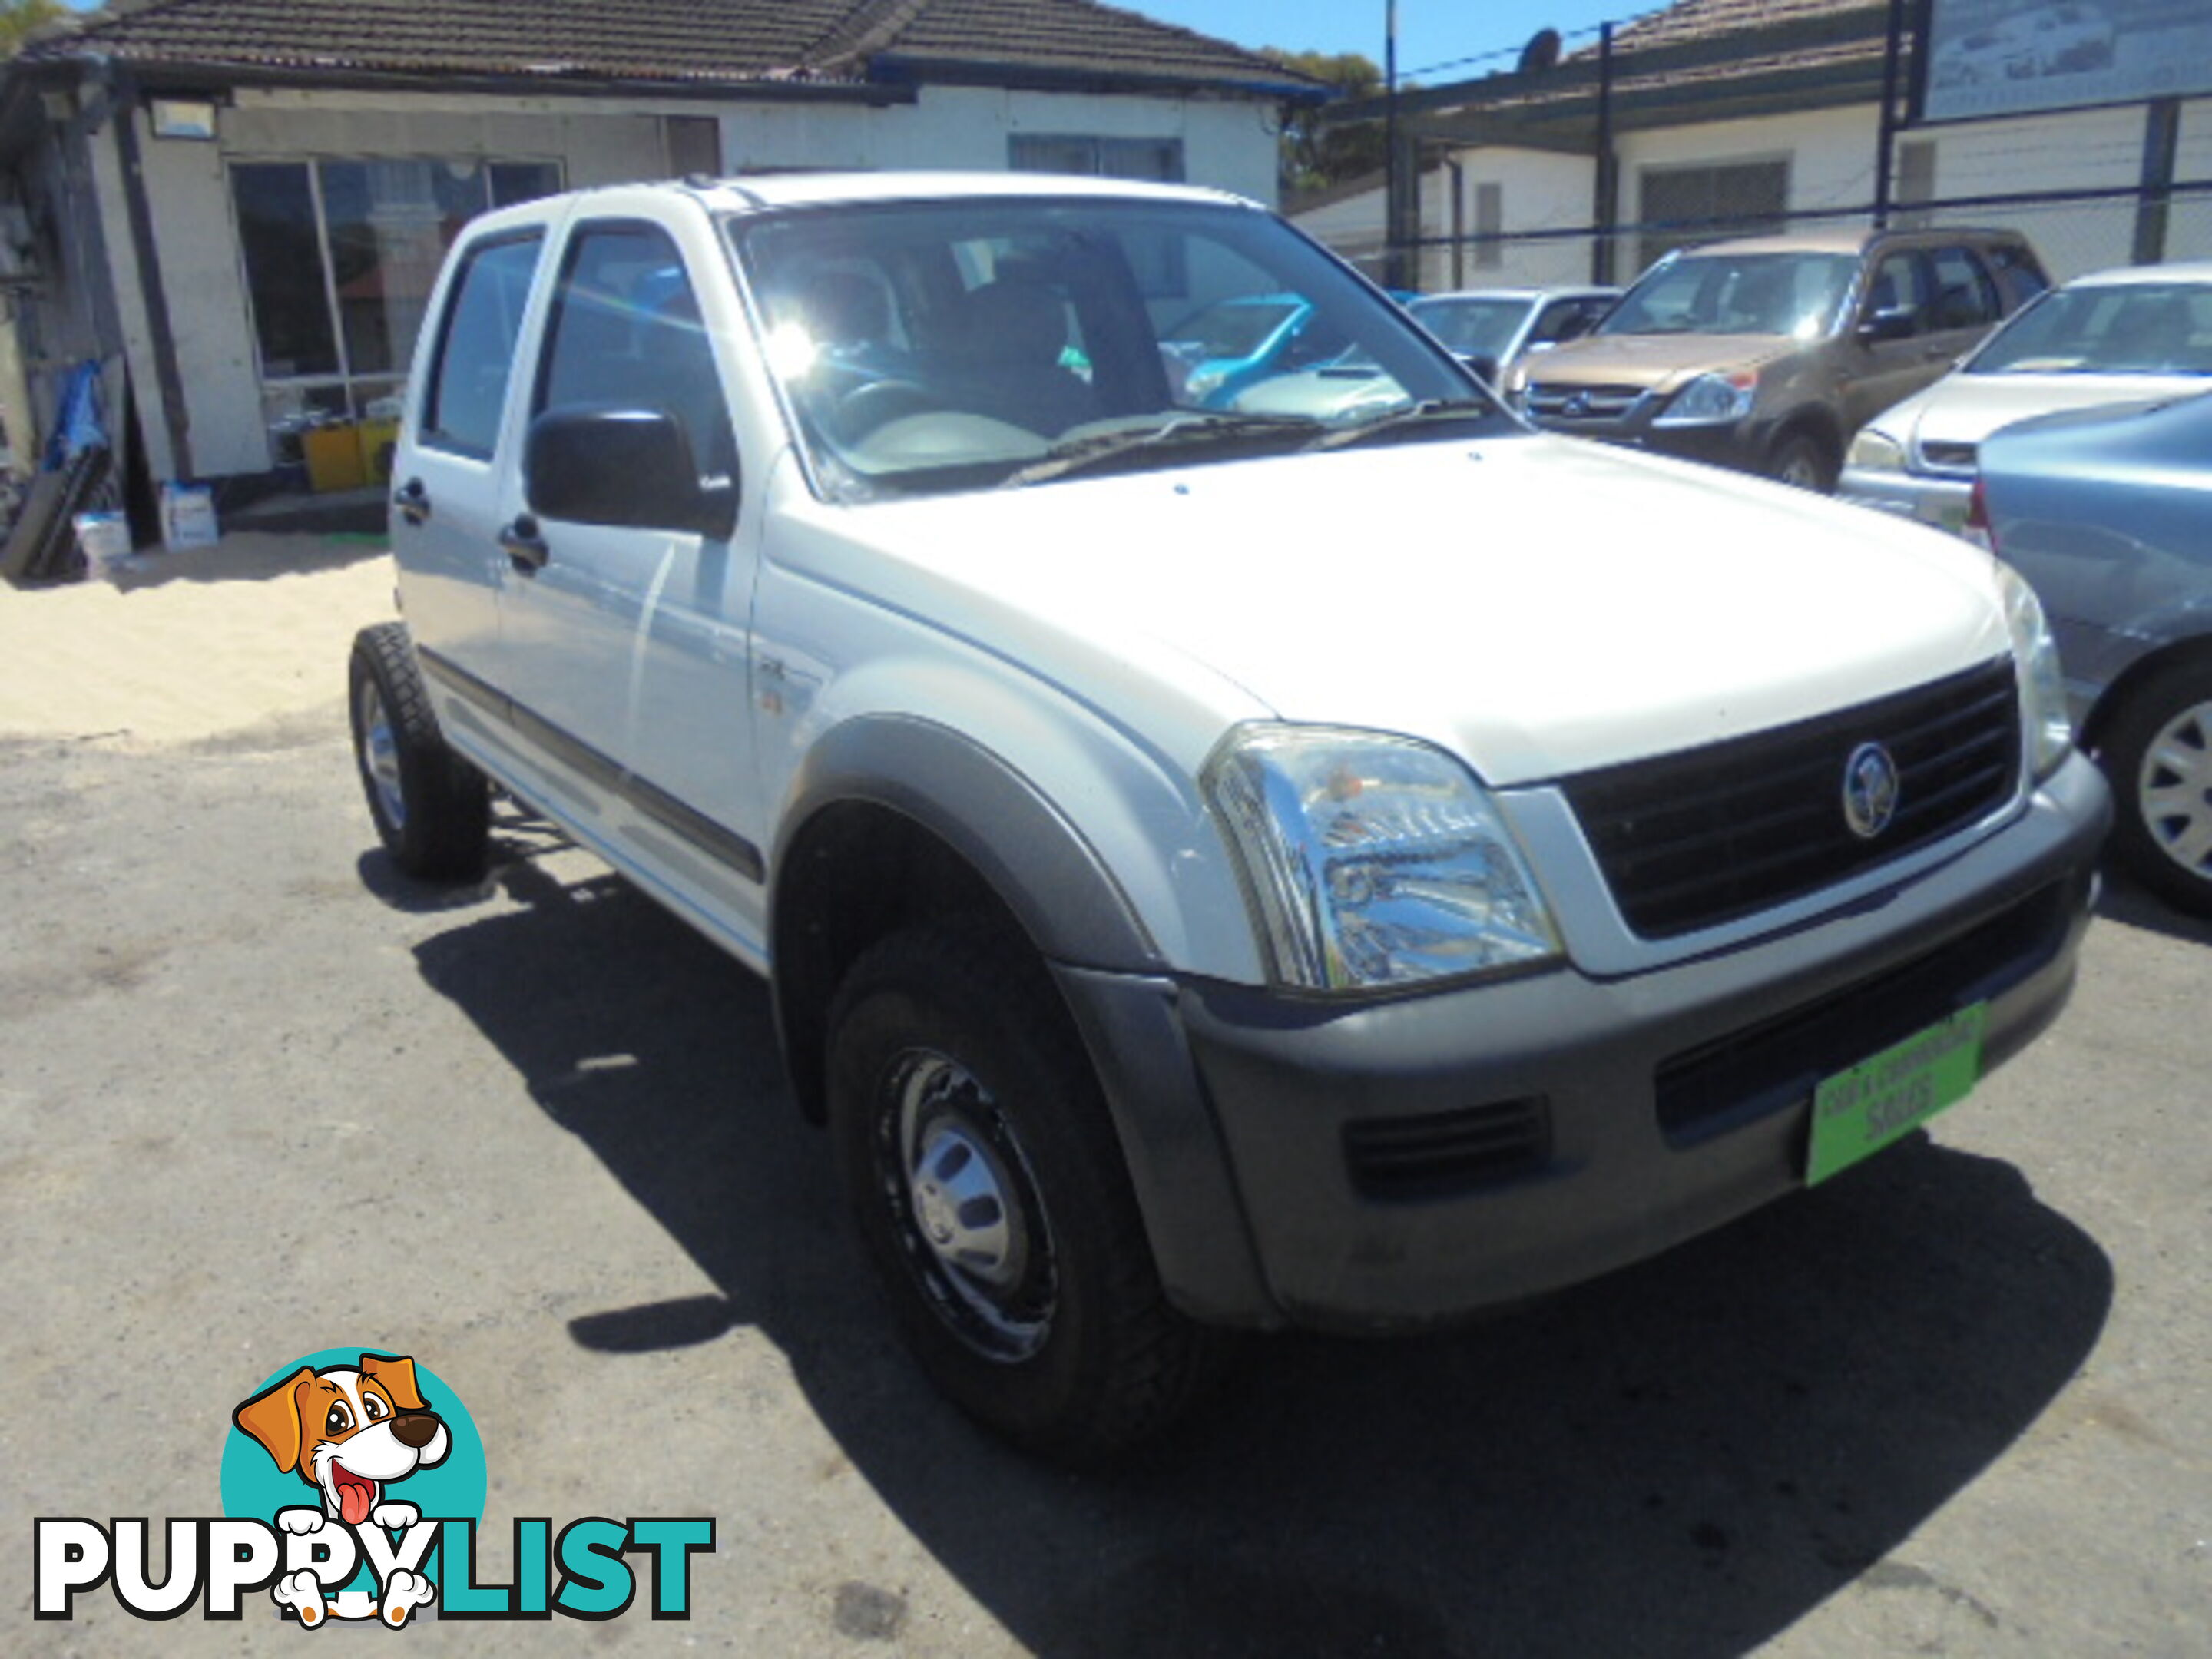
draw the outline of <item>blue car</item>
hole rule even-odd
[[[1968,520],[2037,590],[2057,640],[2083,746],[2105,767],[2119,808],[2114,848],[2144,884],[2184,910],[2212,916],[2212,392],[2181,399],[2047,415],[2008,427],[1981,443],[1973,508]]]
[[[1178,374],[1177,402],[1209,408],[1229,408],[1238,392],[1262,379],[1309,367],[1344,349],[1351,342],[1335,326],[1316,320],[1312,303],[1295,293],[1244,295],[1211,303],[1188,315],[1161,335],[1161,349],[1172,377]]]

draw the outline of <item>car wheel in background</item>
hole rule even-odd
[[[362,629],[356,637],[349,664],[349,697],[356,760],[373,820],[384,849],[405,873],[422,879],[462,881],[480,878],[487,865],[489,798],[484,776],[448,749],[439,730],[403,623],[389,623]]]
[[[2198,658],[2168,665],[2130,693],[2104,734],[2103,758],[2119,808],[2115,847],[2133,874],[2168,901],[2195,914],[2212,915],[2212,659]]]
[[[865,1248],[908,1346],[931,1379],[964,1411],[1025,1449],[1066,1462],[1093,1462],[1155,1434],[1191,1405],[1220,1367],[1228,1339],[1192,1324],[1166,1302],[1108,1112],[1089,1060],[1041,962],[1004,933],[962,921],[895,933],[864,952],[840,988],[830,1018],[829,1109],[842,1181]]]
[[[1779,482],[1821,493],[1832,493],[1836,484],[1839,466],[1822,441],[1809,433],[1796,431],[1784,434],[1770,453],[1767,474]]]

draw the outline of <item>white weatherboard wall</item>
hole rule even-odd
[[[142,118],[137,133],[186,412],[191,470],[199,477],[261,471],[272,464],[262,415],[256,351],[226,166],[233,160],[434,156],[557,161],[570,187],[656,176],[668,171],[658,109],[604,100],[480,99],[239,89],[235,106],[219,111],[218,143],[155,139]],[[155,477],[171,477],[179,471],[161,416],[142,283],[133,258],[112,258],[130,361]],[[112,133],[101,143],[101,210],[108,248],[118,254],[132,247]],[[670,112],[702,114],[699,105],[670,105]],[[320,283],[319,272],[304,271],[301,281]]]
[[[2138,105],[1917,130],[1905,136],[1935,142],[1935,195],[1939,199],[2041,191],[2131,190],[2140,182],[2145,129],[2145,107]],[[2136,206],[2131,196],[2112,200],[1947,210],[1946,222],[1996,224],[2027,234],[2055,280],[2130,262]]]
[[[1480,185],[1499,186],[1502,230],[1510,237],[1549,229],[1586,227],[1592,222],[1595,208],[1595,163],[1590,158],[1516,148],[1496,147],[1462,151],[1457,155],[1468,197],[1464,220],[1470,232],[1474,228],[1474,202]],[[1495,266],[1476,267],[1471,249],[1465,263],[1468,287],[1504,286],[1543,287],[1583,284],[1591,279],[1591,250],[1586,236],[1507,240],[1499,248]]]
[[[1250,101],[1225,99],[924,88],[915,103],[871,109],[846,106],[750,103],[721,107],[724,163],[729,172],[787,167],[884,169],[943,168],[1005,171],[1010,164],[1010,138],[1015,134],[1182,140],[1185,182],[1237,192],[1272,206],[1276,198],[1276,143],[1273,106]]]
[[[1385,276],[1384,191],[1378,185],[1295,214],[1292,222],[1380,283]],[[1424,238],[1448,238],[1451,233],[1449,170],[1436,167],[1422,175],[1419,189],[1419,232]],[[1420,292],[1435,293],[1451,287],[1451,249],[1441,245],[1424,247],[1414,282]],[[1465,259],[1471,287],[1501,280],[1494,271],[1473,271],[1470,260]],[[1472,205],[1467,210],[1472,225]]]
[[[2175,197],[2170,205],[2166,249],[2168,259],[2212,260],[2212,189]],[[2212,98],[2191,100],[2183,106],[2175,176],[2178,181],[2212,182]]]

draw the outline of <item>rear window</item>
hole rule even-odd
[[[2008,313],[2050,289],[2051,283],[2033,253],[2022,244],[2001,243],[1982,250],[1998,287],[2005,312]]]

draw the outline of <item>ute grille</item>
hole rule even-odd
[[[1665,939],[1726,922],[1799,897],[1937,840],[1996,810],[2014,792],[2021,744],[2014,672],[2008,657],[1923,687],[1789,726],[1567,779],[1563,787],[1625,919],[1639,936]],[[1862,840],[1847,826],[1843,810],[1844,769],[1856,750],[1868,741],[1883,744],[1894,760],[1900,781],[1893,820],[1879,836]]]

